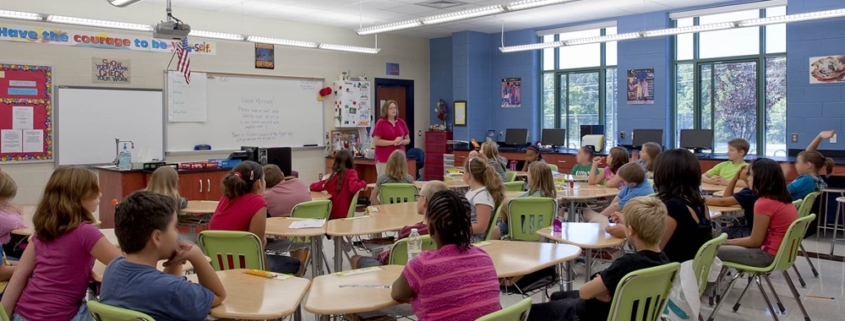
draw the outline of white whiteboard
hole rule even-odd
[[[324,103],[317,100],[319,90],[323,88],[324,80],[272,77],[214,74],[207,74],[206,102],[207,122],[169,122],[167,126],[167,151],[192,151],[197,144],[210,144],[213,150],[236,150],[243,146],[274,147],[300,147],[306,145],[324,146]],[[166,76],[168,95],[172,95],[172,76]],[[192,87],[198,73],[192,75]]]
[[[59,87],[57,95],[56,118],[56,130],[57,160],[59,165],[82,165],[111,163],[115,157],[115,138],[133,141],[136,148],[132,151],[133,161],[143,161],[138,158],[146,154],[148,159],[164,159],[164,118],[163,95],[161,90],[145,90],[73,87]]]

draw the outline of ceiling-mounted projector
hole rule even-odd
[[[188,36],[192,28],[187,24],[183,23],[179,21],[167,21],[165,22],[161,22],[155,26],[153,34],[153,38],[180,40]]]

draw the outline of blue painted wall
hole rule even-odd
[[[501,34],[492,34],[490,47],[492,62],[492,76],[488,85],[492,89],[491,96],[492,119],[491,128],[501,133],[508,128],[529,128],[530,141],[537,141],[540,135],[539,110],[540,103],[539,99],[540,89],[538,65],[539,57],[539,51],[530,51],[504,54],[498,51],[502,44]],[[501,82],[502,78],[521,78],[521,108],[501,108]],[[510,46],[535,43],[538,39],[534,30],[521,30],[504,33],[504,42],[506,46]],[[504,136],[499,139],[504,141]]]

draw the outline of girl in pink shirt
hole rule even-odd
[[[473,321],[487,314],[500,310],[498,278],[492,260],[487,253],[471,244],[472,226],[469,214],[471,206],[467,199],[455,191],[443,191],[435,193],[428,203],[425,216],[427,221],[430,235],[437,245],[437,250],[423,252],[417,257],[408,262],[403,272],[393,284],[391,294],[394,300],[402,302],[411,301],[414,312],[420,321]]]
[[[42,198],[33,217],[35,234],[31,239],[2,298],[2,304],[6,312],[16,321],[37,320],[51,320],[64,321],[91,320],[84,300],[93,264],[95,259],[106,265],[122,253],[107,240],[94,224],[95,220],[91,213],[97,210],[101,195],[96,174],[84,168],[62,166],[55,170],[48,181]]]
[[[17,186],[15,182],[7,172],[0,172],[0,244],[4,245],[10,242],[12,230],[27,227],[23,223],[22,212],[21,208],[12,204],[11,201],[16,196],[17,190]],[[0,280],[2,280],[2,273],[0,273]]]

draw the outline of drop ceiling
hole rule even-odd
[[[236,13],[250,16],[354,29],[360,26],[368,26],[412,19],[456,11],[497,4],[506,4],[509,0],[241,0],[171,0],[176,16],[180,7],[229,13]],[[609,18],[653,11],[672,10],[694,6],[722,3],[727,0],[582,0],[576,2],[447,23],[389,32],[393,34],[426,38],[434,38],[448,36],[455,32],[467,30],[488,33],[500,32],[503,22],[506,31]],[[164,4],[167,0],[145,0],[151,3]],[[447,6],[447,9],[436,9],[441,6]]]

